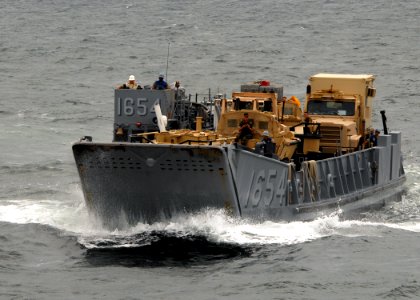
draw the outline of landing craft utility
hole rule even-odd
[[[210,109],[197,104],[193,105],[185,97],[177,98],[175,90],[115,90],[114,143],[97,143],[88,138],[74,144],[73,150],[87,206],[108,227],[117,227],[124,223],[153,222],[165,220],[179,214],[192,213],[208,208],[224,209],[233,216],[262,220],[308,220],[340,208],[344,214],[383,205],[390,200],[399,200],[405,179],[401,153],[401,132],[384,132],[371,141],[373,99],[376,91],[373,86],[374,75],[318,74],[310,78],[307,90],[304,113],[301,109],[299,100],[294,97],[283,98],[283,87],[263,81],[243,85],[240,92],[235,92],[230,99],[223,97],[212,100]],[[212,118],[218,122],[216,130],[207,130],[211,123]],[[168,116],[166,125],[164,115]]]

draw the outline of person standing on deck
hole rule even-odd
[[[117,88],[120,89],[142,89],[140,82],[136,82],[135,76],[134,75],[130,75],[128,81],[122,85]]]
[[[369,138],[370,146],[372,147],[376,147],[377,145],[378,137],[380,133],[380,132],[377,128],[376,130],[372,129],[371,128],[371,133]]]
[[[164,75],[162,74],[160,74],[157,81],[155,81],[152,87],[152,89],[157,90],[164,90],[169,88],[169,86],[165,80],[164,82]]]
[[[269,137],[269,132],[266,130],[265,130],[262,135],[261,148],[262,146],[263,151],[263,155],[267,157],[273,157],[273,154],[275,150],[274,148],[274,144],[270,136]]]

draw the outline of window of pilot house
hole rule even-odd
[[[268,130],[268,122],[264,121],[259,121],[258,123],[258,127],[259,129]]]
[[[251,110],[253,109],[253,105],[252,101],[238,101],[235,107],[236,110]]]
[[[238,123],[236,119],[228,119],[227,121],[227,125],[228,127],[232,127],[234,128],[238,127]]]
[[[284,115],[294,115],[294,108],[286,105],[284,108]]]
[[[227,105],[226,109],[228,112],[232,110],[233,105],[232,101],[227,101],[226,105]]]
[[[264,101],[258,101],[258,110],[260,111],[264,111]]]
[[[258,110],[261,111],[272,111],[272,101],[270,100],[264,100],[262,101],[258,101]]]

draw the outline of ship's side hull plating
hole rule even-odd
[[[319,161],[307,161],[302,163],[299,171],[295,170],[295,165],[262,156],[230,145],[225,147],[213,146],[166,145],[124,143],[103,143],[81,142],[73,145],[73,150],[78,168],[87,205],[90,211],[96,213],[108,227],[117,227],[122,219],[132,225],[138,222],[153,222],[170,218],[180,213],[196,212],[206,208],[224,208],[231,215],[260,220],[305,220],[340,209],[344,213],[349,213],[363,209],[382,205],[390,200],[398,200],[401,196],[405,179],[401,155],[401,133],[380,136],[377,147]]]

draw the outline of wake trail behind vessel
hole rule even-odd
[[[420,216],[415,220],[406,221],[398,223],[382,222],[374,222],[367,220],[340,220],[338,213],[329,216],[325,216],[309,222],[268,222],[257,223],[242,219],[236,219],[228,216],[221,210],[207,210],[194,215],[182,215],[170,221],[151,224],[144,224],[140,223],[133,227],[111,231],[102,227],[100,223],[88,214],[86,208],[81,199],[77,201],[33,200],[16,200],[2,201],[0,208],[0,221],[21,224],[33,223],[47,225],[61,230],[63,235],[76,236],[80,245],[87,249],[140,247],[162,238],[181,239],[190,239],[203,238],[213,243],[223,243],[239,245],[266,245],[270,244],[287,245],[298,244],[330,236],[337,235],[349,237],[362,236],[383,236],[384,230],[394,229],[420,232]]]

